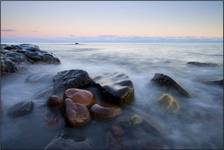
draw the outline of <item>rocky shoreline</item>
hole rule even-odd
[[[53,86],[51,91],[42,91],[51,96],[46,96],[46,105],[51,109],[55,109],[59,111],[67,125],[72,128],[80,128],[89,125],[92,119],[101,123],[110,121],[111,127],[108,132],[107,135],[106,149],[135,149],[168,148],[172,148],[167,141],[166,137],[159,126],[155,126],[154,123],[143,119],[139,114],[133,111],[134,113],[127,116],[123,116],[123,112],[135,99],[135,92],[133,83],[126,74],[116,72],[108,73],[92,78],[89,75],[85,70],[75,69],[58,72],[53,78]],[[47,52],[43,51],[36,45],[24,44],[19,45],[1,45],[1,74],[4,75],[17,72],[22,64],[34,64],[39,63],[56,64],[60,64],[59,58]],[[160,73],[155,73],[154,77],[150,80],[158,87],[164,88],[164,92],[158,99],[158,103],[165,112],[174,113],[178,112],[181,107],[171,92],[175,92],[181,96],[188,98],[193,97],[185,88],[172,78],[170,76]],[[57,136],[50,143],[46,145],[45,149],[94,149],[94,146],[90,144],[88,139],[78,142],[68,138]],[[8,114],[12,117],[21,117],[32,112],[33,107],[35,107],[35,103],[31,101],[27,102],[20,102],[9,108]],[[136,142],[135,132],[145,129],[152,139]],[[223,79],[221,80],[204,81],[207,84],[223,85]],[[215,66],[217,65],[211,64],[194,63],[189,62],[190,65],[207,66]],[[42,79],[42,75],[37,75],[38,79]],[[27,81],[32,81],[32,76],[27,79]],[[124,141],[128,141],[133,144],[129,145]]]

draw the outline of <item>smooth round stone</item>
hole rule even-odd
[[[63,99],[60,97],[56,95],[53,95],[49,97],[47,102],[48,106],[53,107],[61,107],[63,104]]]
[[[179,110],[179,106],[175,98],[172,96],[168,94],[163,94],[159,97],[159,101],[158,101],[160,105],[168,111],[177,111]]]
[[[72,99],[73,102],[85,105],[85,106],[90,107],[94,104],[95,104],[96,101],[94,95],[92,94],[93,93],[87,90],[85,90],[74,88],[69,88],[71,89],[67,89],[65,92],[65,97],[68,98]]]
[[[90,109],[90,111],[92,115],[95,119],[104,120],[112,119],[116,117],[121,114],[121,109],[118,107],[104,107],[97,104],[94,104]]]
[[[66,112],[65,115],[69,123],[74,127],[78,127],[86,125],[91,120],[89,112],[86,106],[78,103],[74,103],[70,98],[66,98],[65,101],[66,108]]]

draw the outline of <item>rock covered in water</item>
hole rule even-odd
[[[152,79],[152,81],[153,81],[162,86],[164,86],[168,88],[172,88],[174,89],[184,96],[189,97],[191,97],[189,93],[174,80],[170,77],[167,75],[159,73],[156,73]]]
[[[79,88],[84,87],[90,84],[92,81],[87,72],[82,70],[67,70],[59,72],[54,76],[53,80],[54,84],[54,88],[55,90],[62,89],[75,88]]]
[[[3,44],[2,46],[1,44],[1,73],[4,74],[9,73],[13,73],[17,71],[18,69],[19,64],[24,63],[34,63],[38,62],[45,63],[56,64],[60,63],[60,60],[58,58],[47,52],[40,50],[38,46],[29,44],[13,45],[7,45]]]
[[[207,81],[203,81],[203,83],[208,84],[214,85],[218,85],[223,86],[224,84],[224,80],[222,79],[220,80],[213,80]]]
[[[79,142],[72,140],[74,139],[66,139],[61,137],[57,137],[53,139],[52,140],[49,144],[48,143],[44,149],[45,150],[87,150],[92,149],[92,147],[89,143],[88,139],[84,141],[77,141]]]
[[[98,104],[94,104],[90,109],[91,114],[95,119],[102,120],[107,120],[112,119],[116,117],[121,114],[121,109],[118,107],[107,107],[101,106]]]
[[[34,105],[32,101],[23,101],[21,102],[20,102],[16,104],[9,108],[8,113],[11,117],[18,117],[23,116],[29,113],[33,110],[33,105]]]
[[[173,111],[178,111],[180,107],[179,106],[179,105],[174,97],[168,94],[163,94],[159,97],[158,101],[160,105],[168,111],[175,112]]]
[[[158,128],[159,128],[159,126],[155,126],[150,123],[142,118],[139,114],[135,114],[128,117],[121,116],[123,117],[118,118],[114,125],[112,125],[112,127],[106,138],[107,138],[107,142],[106,147],[108,149],[142,149],[163,148],[166,144],[164,138],[163,140],[163,136]]]
[[[93,93],[87,90],[85,90],[74,88],[69,88],[71,89],[67,89],[64,94],[66,98],[70,98],[73,102],[85,105],[86,106],[89,108],[90,107],[94,104],[95,104],[96,101],[94,95],[92,94]]]
[[[215,63],[203,62],[189,61],[191,62],[187,62],[187,64],[201,67],[214,67],[219,65]]]
[[[63,105],[63,99],[60,97],[56,95],[52,95],[48,98],[47,105],[50,107],[62,107]]]
[[[105,73],[104,75],[98,76],[93,79],[96,84],[102,89],[106,97],[106,100],[113,103],[117,105],[121,105],[129,103],[132,101],[134,94],[134,89],[132,81],[131,81],[127,75],[120,73]]]
[[[67,98],[65,100],[65,115],[67,119],[71,126],[76,127],[84,126],[85,125],[90,122],[91,119],[90,116],[89,112],[86,106],[81,104],[75,103],[71,100],[71,99]]]

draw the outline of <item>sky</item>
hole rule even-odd
[[[222,1],[184,1],[180,2],[174,1],[139,1],[91,1],[47,1],[43,2],[33,1],[29,2],[21,1],[1,1],[1,36],[3,41],[34,40],[46,41],[59,40],[70,40],[74,39],[79,40],[106,40],[115,39],[119,40],[132,39],[139,39],[143,40],[149,38],[175,38],[179,37],[184,38],[197,38],[218,39],[223,38],[223,5]]]

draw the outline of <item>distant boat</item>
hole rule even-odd
[[[78,45],[80,43],[75,43],[75,45]]]

